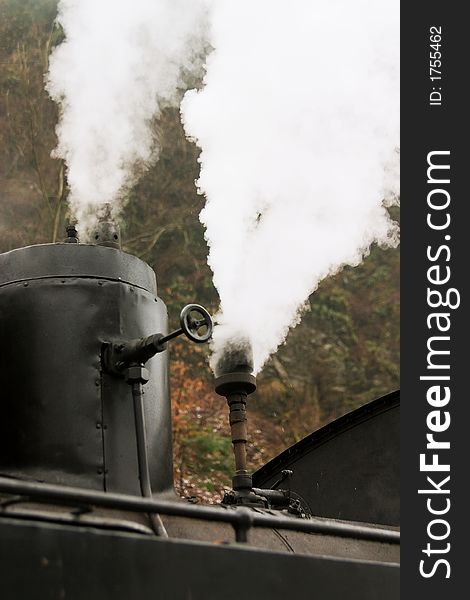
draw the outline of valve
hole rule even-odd
[[[210,339],[213,329],[213,324],[211,316],[205,308],[197,304],[189,304],[183,308],[180,314],[180,328],[166,335],[159,333],[133,340],[105,344],[103,355],[104,366],[108,372],[122,375],[130,365],[143,365],[154,355],[165,350],[169,341],[183,334],[194,343],[205,343]]]
[[[180,314],[180,323],[181,327],[168,335],[160,338],[160,344],[164,344],[174,338],[184,333],[190,340],[196,343],[204,343],[208,341],[212,335],[213,325],[212,318],[205,308],[197,304],[189,304],[184,307]]]

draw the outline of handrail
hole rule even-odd
[[[223,507],[196,506],[186,503],[90,490],[80,488],[24,481],[0,477],[0,493],[22,496],[44,502],[50,500],[78,506],[96,506],[127,511],[150,513],[187,517],[195,519],[230,523],[234,527],[236,542],[248,542],[248,531],[253,527],[281,529],[316,534],[332,535],[347,538],[352,538],[391,544],[400,544],[400,532],[372,526],[346,523],[328,519],[311,518],[305,519],[261,514],[244,507]]]

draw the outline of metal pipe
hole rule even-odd
[[[241,371],[237,372],[224,373],[215,378],[215,390],[217,394],[225,397],[229,408],[229,418],[235,463],[235,473],[232,479],[232,484],[233,488],[236,492],[241,491],[245,492],[252,490],[252,476],[248,473],[247,464],[246,446],[248,437],[247,430],[247,421],[246,410],[247,396],[256,390],[256,379],[251,373]],[[249,503],[255,499],[252,494],[248,499]],[[257,500],[262,503],[261,499]],[[246,498],[242,501],[246,502]]]
[[[89,505],[134,512],[155,513],[192,518],[202,520],[231,523],[234,529],[252,527],[271,528],[359,539],[381,543],[400,544],[400,531],[371,526],[343,523],[334,520],[313,518],[305,519],[266,515],[255,512],[243,507],[231,508],[216,508],[195,506],[185,503],[143,498],[135,496],[95,491],[49,484],[28,482],[0,477],[0,493],[19,495],[42,501],[54,501],[77,505]]]
[[[138,381],[131,384],[134,407],[134,413],[137,449],[139,477],[140,487],[142,496],[146,498],[152,498],[152,494],[148,460],[144,410],[143,397],[143,384]],[[169,537],[160,516],[156,513],[150,512],[149,517],[153,528],[156,534],[162,537]]]
[[[151,498],[152,496],[149,471],[145,425],[143,402],[143,385],[139,382],[135,382],[131,385],[134,407],[134,415],[136,436],[139,476],[141,493],[143,497]]]
[[[266,498],[272,506],[279,508],[285,508],[289,506],[290,494],[288,491],[277,490],[275,489],[271,489],[253,488],[253,492],[258,495]]]
[[[227,396],[227,402],[229,406],[229,419],[235,462],[235,474],[247,474],[247,457],[246,453],[247,435],[246,399],[246,394],[232,394]]]
[[[196,304],[188,304],[182,310],[180,316],[180,328],[166,335],[158,333],[142,338],[110,343],[105,343],[103,350],[103,360],[105,368],[109,373],[122,374],[126,368],[133,364],[143,365],[156,354],[166,350],[168,342],[184,333],[192,341],[196,343],[205,343],[210,339],[213,327],[212,318],[205,308]],[[203,318],[198,319],[194,318],[194,313]],[[205,331],[199,331],[205,327]]]

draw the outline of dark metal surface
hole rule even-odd
[[[257,487],[271,487],[280,477],[282,470],[290,469],[294,472],[290,479],[290,489],[300,495],[308,505],[312,513],[317,516],[399,526],[399,392],[395,392],[364,406],[318,430],[281,454],[253,474],[253,485]]]
[[[187,503],[170,501],[159,499],[150,499],[120,494],[105,493],[77,488],[17,481],[0,477],[0,493],[10,494],[46,501],[64,502],[77,506],[98,506],[131,511],[153,513],[157,512],[163,515],[172,515],[210,521],[231,523],[235,530],[248,529],[255,527],[283,529],[308,533],[316,533],[348,538],[362,539],[399,545],[400,536],[399,532],[374,526],[342,522],[326,519],[304,519],[284,517],[252,510],[244,507],[233,508],[195,506]]]
[[[144,381],[135,378],[135,375],[133,379],[128,380],[131,386],[134,405],[134,411],[135,427],[137,446],[138,468],[138,475],[142,497],[152,498],[152,494],[147,447],[147,440],[145,419],[143,395],[143,387]],[[157,512],[150,515],[150,521],[157,535],[167,537],[167,533]],[[139,367],[136,367],[140,370],[146,370]]]
[[[328,533],[315,534],[275,528],[260,528],[254,527],[249,531],[248,544],[253,547],[262,548],[270,550],[315,556],[327,556],[340,558],[387,562],[395,564],[400,564],[400,545],[396,543],[390,543],[347,537],[343,537]],[[163,515],[162,519],[170,537],[219,543],[233,543],[234,538],[232,525],[214,521],[206,521],[176,516]],[[266,510],[261,513],[266,514]]]
[[[400,560],[400,545],[354,538],[348,538],[325,534],[310,534],[287,530],[259,528],[254,527],[249,531],[248,542],[249,546],[267,550],[317,556],[326,556],[349,559],[368,560],[399,564]],[[146,514],[94,507],[91,511],[80,510],[75,506],[54,505],[28,501],[24,496],[22,502],[18,500],[0,511],[0,530],[2,522],[11,518],[19,519],[30,522],[41,522],[119,531],[133,531],[147,536],[156,537]],[[234,540],[234,533],[232,524],[217,521],[199,520],[187,517],[163,515],[161,518],[169,537],[173,538],[221,544],[232,544]]]
[[[72,243],[76,244],[80,242],[79,241],[78,232],[75,224],[71,223],[66,226],[66,233],[67,235],[64,241],[64,243]]]
[[[119,249],[121,248],[121,239],[120,228],[116,221],[112,218],[111,204],[107,203],[102,207],[102,213],[95,227],[92,237],[95,244]]]
[[[29,246],[0,254],[0,286],[10,283],[50,277],[66,278],[75,277],[97,278],[121,281],[143,289],[154,295],[158,294],[155,273],[146,263],[134,256],[112,248],[92,245],[68,244],[49,244]]]
[[[164,334],[158,333],[142,338],[127,340],[123,339],[113,343],[106,343],[103,352],[103,366],[108,373],[123,376],[129,365],[144,364],[158,353],[163,352],[167,349],[166,345],[161,343]]]
[[[0,563],[2,567],[2,600],[28,598],[82,600],[160,599],[165,600],[238,600],[242,598],[257,600],[267,598],[278,600],[293,596],[299,600],[317,598],[332,600],[396,600],[399,596],[399,570],[397,566],[375,562],[289,555],[285,553],[260,551],[245,547],[208,544],[156,538],[152,539],[133,534],[89,530],[85,528],[26,523],[9,519],[0,522]],[[233,577],[235,572],[242,573],[241,579]]]
[[[205,343],[211,338],[213,326],[212,319],[208,312],[200,305],[191,304],[184,307],[181,313],[180,319],[182,327],[166,335],[155,333],[145,338],[134,339],[128,340],[124,339],[112,344],[107,344],[104,350],[103,359],[105,368],[109,373],[119,374],[131,364],[144,364],[155,355],[166,350],[168,342],[184,333],[190,340],[196,343]],[[195,313],[203,319],[197,320],[193,319],[191,315]]]
[[[235,464],[235,472],[232,478],[233,493],[224,497],[224,502],[239,504],[264,506],[265,502],[252,491],[253,486],[252,477],[247,468],[247,461],[246,446],[248,438],[246,408],[247,396],[256,390],[256,378],[248,371],[249,365],[245,363],[240,371],[220,374],[215,379],[215,389],[216,393],[225,397],[229,408],[229,420]]]
[[[131,390],[124,379],[101,372],[101,350],[103,342],[142,337],[156,331],[167,332],[167,313],[164,303],[144,287],[154,291],[156,287],[154,272],[139,259],[111,248],[73,244],[58,244],[25,248],[0,255],[0,341],[2,348],[0,371],[2,390],[0,429],[0,474],[96,489],[139,494],[136,441]],[[150,360],[147,365],[151,378],[145,389],[144,401],[152,488],[158,492],[172,487],[171,420],[169,403],[167,358],[165,353]]]

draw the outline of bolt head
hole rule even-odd
[[[147,383],[150,378],[150,373],[145,367],[136,365],[134,366],[130,366],[125,372],[125,378],[128,383],[135,383],[139,382],[143,384]]]

